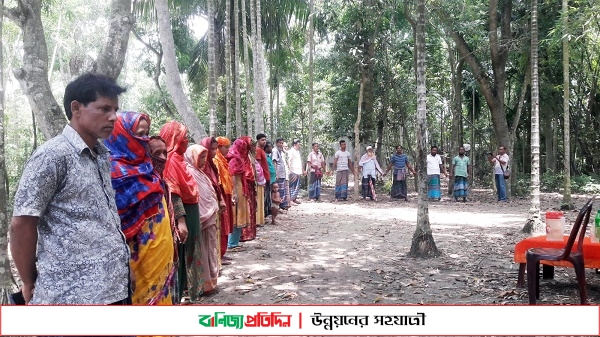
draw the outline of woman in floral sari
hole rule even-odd
[[[174,248],[171,224],[160,176],[153,170],[152,161],[148,151],[150,119],[147,115],[136,112],[124,112],[119,114],[114,130],[105,143],[111,152],[111,172],[112,184],[116,194],[116,201],[121,221],[121,227],[131,252],[130,266],[136,280],[136,288],[132,296],[132,304],[147,304],[172,305],[170,290],[171,281],[175,272],[173,265]]]
[[[214,187],[210,177],[206,174],[205,168],[208,161],[208,151],[205,147],[196,144],[191,146],[187,149],[184,157],[187,164],[187,169],[194,178],[198,185],[199,195],[199,204],[202,242],[201,243],[202,256],[201,261],[203,273],[203,293],[207,294],[216,290],[219,271],[219,244],[218,231],[219,207],[218,194]]]
[[[185,161],[183,156],[187,148],[188,143],[187,134],[187,128],[179,122],[172,121],[165,124],[160,131],[160,137],[165,140],[167,147],[167,160],[163,174],[170,190],[174,211],[174,216],[176,220],[181,242],[179,249],[179,262],[178,276],[180,299],[184,296],[185,290],[191,301],[196,301],[203,292],[201,256],[201,238],[198,201],[199,195],[196,181],[187,170]]]

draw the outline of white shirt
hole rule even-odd
[[[344,171],[349,170],[349,163],[351,156],[350,152],[338,150],[335,154],[335,158],[337,159],[337,164],[336,171]]]
[[[440,175],[441,173],[440,169],[440,165],[442,165],[442,161],[440,155],[433,156],[429,153],[427,156],[427,174],[430,175]]]
[[[496,174],[503,174],[503,169],[506,170],[508,166],[509,162],[509,157],[506,153],[500,156],[497,156],[493,159],[495,159],[494,172]],[[501,163],[497,160],[499,159],[505,162],[507,164],[502,165],[502,169],[501,167]]]
[[[299,151],[292,147],[288,152],[289,153],[289,157],[290,171],[295,174],[300,175],[304,174],[303,173],[301,155]]]
[[[369,160],[369,161],[363,164],[362,169],[363,178],[368,178],[369,175],[374,178],[378,177],[377,176],[377,171],[376,167],[375,162],[374,160]]]

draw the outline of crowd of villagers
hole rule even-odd
[[[271,184],[271,172],[275,168],[265,152],[266,136],[259,134],[257,142],[247,136],[232,141],[224,137],[206,137],[197,144],[190,144],[187,127],[176,121],[167,122],[157,135],[149,136],[151,120],[147,114],[136,112],[122,112],[118,116],[114,131],[105,143],[111,154],[111,176],[122,229],[131,252],[130,265],[136,279],[136,288],[131,298],[134,304],[154,304],[191,303],[198,301],[201,296],[213,293],[217,290],[217,280],[223,265],[231,265],[231,258],[226,255],[227,250],[239,249],[239,243],[255,239],[258,226],[265,224],[268,214],[275,221],[280,199],[277,184]]]

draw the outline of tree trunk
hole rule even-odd
[[[276,114],[276,121],[275,125],[279,126],[280,116],[280,90],[279,83],[277,83],[276,92],[276,108],[275,106]],[[279,135],[278,130],[279,129],[275,130],[273,139],[275,139],[280,136]]]
[[[259,89],[260,91],[260,72],[258,64],[258,50],[257,27],[258,25],[256,17],[257,17],[257,10],[255,4],[255,0],[250,0],[251,33],[252,44],[252,53],[253,85],[254,109],[252,117],[253,123],[253,133],[258,131],[257,116],[262,110]]]
[[[409,254],[410,257],[426,258],[439,256],[440,254],[435,244],[430,226],[428,211],[426,157],[427,159],[427,136],[426,78],[425,69],[426,71],[425,38],[425,0],[419,0],[417,4],[417,16],[415,48],[416,56],[417,122],[416,128],[417,138],[417,159],[415,163],[418,174],[418,205],[417,224],[415,232],[413,235],[411,247]]]
[[[552,114],[547,114],[544,123],[545,133],[544,131],[545,139],[545,145],[546,161],[545,170],[552,171],[553,175],[557,173],[556,160],[556,143],[554,137],[554,130],[556,127]]]
[[[568,0],[562,0],[562,7],[563,39],[562,41],[563,55],[563,89],[564,93],[563,100],[563,115],[564,123],[563,127],[564,149],[564,187],[562,209],[573,209],[574,207],[571,197],[571,178],[570,180],[571,171],[570,156],[571,152],[570,145],[570,116],[569,111],[570,89],[569,60],[569,51],[568,20]]]
[[[529,212],[529,217],[525,226],[524,231],[530,232],[534,235],[543,235],[545,232],[545,228],[540,218],[540,174],[539,176],[540,162],[539,119],[539,89],[538,66],[538,25],[537,18],[538,14],[537,9],[537,0],[532,0],[531,15],[531,67],[532,65],[531,110],[531,206]]]
[[[360,126],[362,114],[362,110],[363,98],[365,83],[367,82],[367,75],[365,70],[361,66],[361,80],[359,90],[357,117],[354,127],[354,132],[355,144],[354,148],[355,154],[354,170],[357,174],[354,175],[354,199],[358,201],[359,195],[359,191],[361,184],[361,175],[357,173],[360,172],[359,162],[361,157],[360,138]]]
[[[462,58],[457,61],[455,56],[456,50],[451,48],[449,51],[449,58],[451,67],[452,87],[452,123],[451,140],[449,148],[443,150],[449,155],[447,163],[451,166],[452,160],[452,155],[462,144],[462,136],[463,132],[462,127],[462,73],[464,62]],[[449,195],[453,195],[454,175],[449,175],[448,190]],[[448,171],[449,173],[450,167],[449,166]]]
[[[95,63],[94,71],[98,73],[103,74],[115,80],[118,78],[123,67],[127,50],[129,38],[134,22],[132,10],[132,0],[111,0],[111,11],[109,21],[110,21],[108,34],[102,49]]]
[[[497,144],[510,147],[510,141],[509,130],[504,107],[505,105],[504,98],[507,78],[506,69],[512,38],[511,25],[512,5],[512,1],[500,1],[502,6],[500,14],[498,11],[498,6],[499,0],[490,0],[488,13],[489,25],[489,33],[488,35],[492,70],[494,77],[490,78],[487,67],[483,67],[471,48],[467,44],[463,36],[457,31],[452,31],[452,37],[456,44],[462,58],[468,63],[483,94],[492,116],[492,122]],[[498,27],[498,17],[502,26]],[[501,37],[497,36],[500,31]]]
[[[521,117],[524,106],[528,87],[531,82],[531,70],[530,59],[527,60],[526,66],[526,70],[517,106],[516,111],[511,128],[510,133],[510,142],[508,146],[508,155],[510,156],[511,162],[510,160],[511,169],[513,173],[519,172],[519,165],[514,155],[515,144],[517,140],[516,135],[517,130]],[[511,173],[510,182],[507,186],[507,195],[512,195],[512,186],[516,186],[517,180],[517,175]]]
[[[216,107],[217,97],[217,77],[216,48],[217,50],[215,31],[215,20],[216,14],[213,0],[207,0],[208,38],[208,92],[209,114],[209,135],[213,137],[217,137],[217,111]],[[230,118],[230,112],[231,74],[230,61],[231,59],[230,38],[227,33],[225,37],[226,51],[226,105],[225,107],[226,119]],[[229,20],[227,18],[225,31],[228,33],[228,26]]]
[[[8,255],[8,236],[9,217],[7,208],[8,196],[8,192],[7,188],[8,178],[6,174],[5,137],[4,121],[5,109],[4,71],[3,54],[4,46],[2,41],[3,27],[3,16],[1,7],[0,8],[0,304],[4,305],[9,303],[8,299],[13,283],[10,262]],[[1,6],[4,6],[4,0],[1,0]]]
[[[277,76],[274,72],[272,63],[270,63],[270,72],[271,80],[269,84],[269,124],[270,124],[269,131],[270,139],[274,139],[275,134],[274,129],[274,102],[275,98],[274,93],[274,89],[277,84]]]
[[[241,51],[240,40],[239,7],[239,0],[234,0],[234,18],[235,22],[234,26],[235,32],[235,52],[234,63],[235,89],[235,103],[236,135],[239,139],[243,134],[243,122],[242,118],[241,95],[241,73],[240,68],[241,62],[240,53]]]
[[[41,131],[47,140],[62,132],[66,122],[65,115],[53,96],[48,79],[48,54],[43,25],[41,18],[41,0],[20,0],[17,7],[8,11],[10,19],[18,25],[22,31],[23,45],[23,56],[22,67],[14,70],[14,76],[18,79],[22,89],[27,96],[29,103],[39,122]]]
[[[170,14],[167,0],[155,0],[154,2],[159,28],[159,35],[163,49],[167,88],[171,96],[179,114],[181,115],[183,122],[187,127],[193,139],[198,141],[207,136],[205,129],[195,112],[184,90],[179,71],[176,58],[175,47],[170,18]]]
[[[246,101],[247,109],[246,113],[247,121],[247,133],[252,136],[253,132],[253,125],[254,111],[256,107],[256,97],[254,93],[253,79],[251,78],[249,49],[251,45],[254,49],[254,9],[253,0],[249,0],[249,5],[251,32],[252,36],[249,36],[247,30],[247,20],[245,0],[242,0],[242,24],[244,40],[244,63],[246,78]],[[253,70],[254,76],[256,71],[254,68]]]
[[[256,23],[255,48],[254,57],[256,61],[255,66],[255,92],[257,95],[256,100],[260,102],[257,106],[255,113],[255,133],[264,133],[265,130],[264,125],[264,117],[266,105],[266,65],[264,53],[264,48],[262,38],[262,23],[261,0],[256,0],[256,18],[255,25]]]
[[[160,101],[162,106],[166,113],[170,118],[174,118],[175,116],[168,102],[165,92],[160,83],[160,76],[162,72],[162,66],[163,56],[162,47],[155,48],[151,45],[143,40],[139,34],[132,28],[132,32],[138,41],[142,43],[148,50],[154,54],[156,58],[154,67],[153,82],[160,95]]]
[[[225,84],[226,88],[225,103],[225,135],[229,138],[231,134],[231,101],[232,83],[235,71],[235,64],[232,72],[232,63],[231,34],[231,0],[225,0],[226,5],[225,14],[224,34],[225,54]],[[207,4],[212,2],[211,7],[215,12],[213,0],[207,0]],[[209,132],[211,136],[216,136],[216,131],[214,135],[210,130]],[[209,35],[209,48],[211,48],[210,37],[210,32]],[[216,104],[215,107],[215,124],[217,119],[216,116]],[[215,75],[215,88],[218,81]],[[216,63],[216,52],[214,53],[215,57],[213,61]],[[216,48],[216,41],[211,44]],[[209,106],[210,104],[210,91],[209,93]],[[209,63],[210,61],[210,49],[209,51]],[[219,95],[215,94],[215,99]],[[216,13],[214,13],[215,17]]]
[[[309,0],[309,30],[308,35],[309,57],[309,107],[308,118],[309,122],[308,131],[308,146],[312,146],[313,140],[313,129],[314,107],[314,12],[314,0]]]

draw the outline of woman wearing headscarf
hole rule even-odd
[[[223,197],[224,194],[219,182],[219,172],[214,160],[218,151],[218,143],[215,137],[204,137],[200,144],[207,149],[207,160],[204,166],[203,171],[209,178],[216,193],[219,204],[219,214],[224,211],[226,206]],[[221,265],[221,248],[220,244],[221,220],[220,215],[217,220],[217,231],[218,231],[215,244],[217,245],[219,259],[219,269]]]
[[[186,290],[191,301],[196,301],[203,291],[201,264],[201,239],[199,213],[199,196],[197,184],[193,176],[189,173],[183,156],[188,146],[187,129],[184,125],[176,121],[172,121],[165,124],[162,128],[159,135],[167,143],[167,160],[164,171],[164,178],[169,188],[174,209],[174,214],[177,224],[181,241],[179,248],[179,293],[182,298]]]
[[[174,250],[170,219],[160,177],[154,170],[148,150],[150,119],[147,115],[137,112],[124,112],[119,114],[112,135],[104,142],[111,152],[111,178],[121,223],[121,228],[131,251],[130,266],[136,280],[136,288],[132,295],[133,304],[147,304],[172,305],[170,290],[171,281],[175,272],[173,265]]]
[[[233,191],[234,217],[235,231],[229,236],[228,248],[231,249],[237,247],[240,241],[246,241],[254,239],[256,235],[256,223],[255,210],[256,206],[255,199],[255,184],[254,165],[250,155],[252,139],[246,136],[235,140],[227,155],[230,159],[229,166],[229,171],[233,179]]]
[[[229,151],[232,142],[227,137],[217,137],[217,151],[213,161],[217,169],[219,176],[219,183],[223,192],[223,198],[225,205],[225,210],[221,214],[221,240],[220,244],[222,264],[230,264],[229,258],[225,256],[229,234],[233,232],[233,207],[232,203],[233,185],[231,176],[229,172],[229,161],[226,157]]]
[[[174,210],[170,192],[168,186],[165,181],[163,174],[167,159],[167,149],[166,142],[159,136],[151,136],[148,143],[149,147],[149,152],[154,170],[161,178],[161,185],[164,191],[164,195],[167,205],[173,239],[173,268],[174,272],[170,284],[171,289],[170,291],[173,303],[180,303],[179,291],[178,274],[177,270],[179,265],[178,249],[180,242],[179,231],[178,231],[174,216]]]
[[[218,193],[213,184],[212,178],[208,176],[206,168],[209,164],[208,158],[210,150],[201,145],[194,144],[190,146],[186,151],[184,156],[187,166],[187,170],[194,178],[198,185],[199,195],[199,202],[202,244],[200,246],[202,251],[201,258],[201,263],[203,274],[203,293],[207,294],[216,290],[219,271],[219,243],[218,232],[219,206]]]
[[[359,165],[362,170],[362,195],[363,199],[368,197],[369,198],[374,199],[375,197],[372,192],[371,187],[372,185],[374,189],[377,173],[384,174],[378,162],[375,154],[372,147],[368,146],[366,149],[367,153],[362,156]]]

